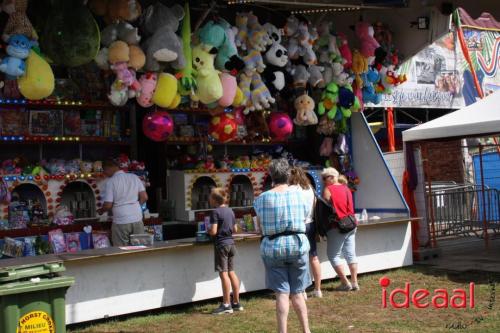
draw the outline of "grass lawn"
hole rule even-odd
[[[489,276],[485,273],[473,273],[461,274],[437,272],[421,266],[414,266],[381,273],[365,274],[360,276],[361,291],[344,293],[332,291],[338,282],[334,281],[325,284],[324,298],[320,299],[309,299],[307,303],[312,333],[356,332],[500,332],[500,304],[493,301],[495,291],[493,282],[498,284],[499,276]],[[245,308],[244,312],[229,315],[215,316],[209,313],[218,305],[217,300],[161,310],[151,313],[110,320],[85,326],[72,326],[68,331],[73,333],[108,332],[140,332],[144,333],[157,332],[275,332],[275,315],[273,294],[267,293],[260,293],[249,296],[243,294],[242,303]],[[394,289],[404,287],[405,282],[411,282],[411,291],[420,288],[428,289],[432,294],[437,287],[447,289],[451,296],[453,289],[460,288],[468,290],[469,282],[475,282],[475,309],[436,309],[431,307],[424,309],[416,309],[411,304],[409,309],[381,308],[381,288],[378,281],[384,275],[391,279],[391,284],[388,288],[388,293]],[[291,312],[289,318],[289,332],[300,332],[295,314]],[[487,308],[492,305],[492,309]]]

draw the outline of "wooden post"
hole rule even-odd
[[[136,107],[135,102],[129,106],[129,114],[130,132],[131,130],[130,137],[130,158],[136,160],[138,159],[138,153],[137,136],[138,138],[137,131],[137,130]]]
[[[428,228],[428,233],[431,243],[431,247],[434,248],[437,246],[435,228],[435,220],[433,203],[432,192],[432,183],[429,171],[429,166],[428,159],[429,157],[427,144],[426,146],[425,142],[422,146],[424,154],[424,158],[422,159],[424,166],[424,170],[427,186],[426,184],[427,192],[427,203],[429,210],[428,214],[430,215],[430,228]]]

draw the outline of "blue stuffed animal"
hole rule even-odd
[[[33,44],[26,36],[20,34],[16,34],[11,36],[8,40],[8,45],[6,51],[8,56],[4,58],[0,64],[0,70],[6,74],[8,79],[14,79],[24,75],[25,71],[25,63],[24,59],[28,57],[30,50]]]
[[[381,101],[381,94],[377,94],[375,90],[375,85],[380,79],[380,75],[375,69],[371,69],[363,75],[363,87],[362,91],[363,97],[363,102],[367,103],[370,102],[374,104],[379,104]]]

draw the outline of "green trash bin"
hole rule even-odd
[[[66,270],[61,262],[45,263],[33,265],[24,265],[0,270],[0,333],[66,333],[65,316],[65,295],[67,290],[74,282],[74,278],[59,275]]]

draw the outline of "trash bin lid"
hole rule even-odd
[[[0,269],[0,283],[9,282],[22,279],[46,275],[65,271],[65,268],[62,262],[54,262],[50,263],[43,263],[27,265],[23,265]]]
[[[0,297],[17,294],[38,292],[53,289],[69,288],[74,282],[74,277],[65,277],[41,278],[35,277],[25,281],[12,281],[14,282],[0,284]]]

